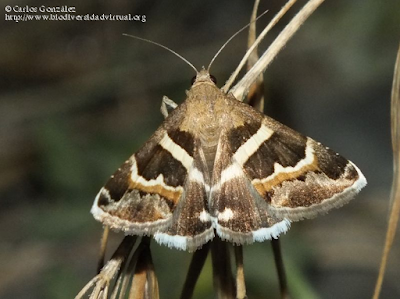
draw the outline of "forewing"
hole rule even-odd
[[[334,207],[339,207],[351,200],[366,184],[365,177],[355,165],[330,149],[274,120],[259,113],[251,108],[240,103],[242,109],[248,111],[244,114],[251,115],[243,125],[232,129],[227,136],[233,153],[233,160],[239,164],[259,194],[270,207],[270,211],[277,217],[286,218],[294,221],[306,218],[311,218],[320,213],[325,213]]]
[[[179,112],[177,108],[139,151],[132,156],[114,173],[106,184],[100,191],[96,198],[91,211],[95,218],[114,229],[121,230],[129,234],[146,235],[165,230],[171,225],[174,212],[183,193],[183,187],[187,178],[188,171],[193,165],[194,139],[190,134],[179,130],[179,125],[182,121],[184,114]]]
[[[269,211],[268,204],[263,200],[254,187],[239,162],[234,159],[234,153],[227,132],[223,132],[220,139],[216,156],[215,162],[210,200],[210,211],[217,233],[223,240],[227,240],[237,244],[247,244],[273,238],[277,238],[282,232],[286,232],[290,226],[290,221],[276,216]]]

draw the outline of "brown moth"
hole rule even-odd
[[[116,171],[98,194],[91,210],[95,218],[111,228],[133,235],[153,235],[158,243],[183,250],[194,251],[217,235],[222,239],[238,244],[248,244],[277,237],[288,230],[291,222],[313,217],[346,204],[366,185],[366,179],[355,165],[330,149],[263,114],[246,104],[239,101],[231,94],[226,94],[217,87],[208,71],[203,69],[197,75],[185,101],[174,109],[147,142]],[[163,113],[167,114],[164,101]]]

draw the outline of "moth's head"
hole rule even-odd
[[[214,85],[218,82],[217,81],[215,77],[209,73],[210,72],[203,67],[201,71],[197,72],[196,76],[193,77],[191,81],[192,87],[193,87],[199,84],[208,83]]]

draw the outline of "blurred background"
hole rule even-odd
[[[128,33],[158,42],[178,52],[199,68],[208,63],[224,42],[249,21],[253,1],[99,1],[82,2],[66,0],[56,5],[75,6],[76,15],[127,14],[145,16],[145,21],[43,21],[19,22],[2,20],[0,31],[0,189],[0,298],[72,298],[95,274],[102,227],[89,213],[94,197],[108,178],[152,133],[163,122],[159,110],[162,96],[166,95],[178,103],[183,101],[194,71],[175,56],[160,48],[122,35]],[[390,134],[390,97],[394,65],[400,34],[400,1],[367,1],[327,0],[310,18],[265,72],[266,107],[265,113],[332,148],[357,164],[368,180],[368,186],[348,205],[325,216],[293,224],[291,230],[280,239],[292,298],[371,298],[374,287],[386,230],[392,174],[392,160]],[[244,247],[246,284],[249,298],[279,298],[278,285],[270,245],[266,242]],[[161,298],[176,298],[180,292],[190,260],[190,254],[154,245],[152,251],[160,286]],[[213,65],[212,72],[222,86],[245,53],[247,41],[246,33],[242,33],[225,48]],[[400,298],[399,272],[400,266],[398,237],[392,251],[383,287],[382,298]],[[212,298],[211,265],[208,261],[196,289],[196,298]],[[270,11],[256,23],[259,29],[263,28],[285,2],[268,0],[261,3],[260,11]],[[306,1],[300,1],[263,42],[259,51],[265,50],[276,35]],[[11,1],[1,1],[4,14],[6,6],[55,6],[53,1]],[[123,236],[112,234],[109,252],[114,250]]]

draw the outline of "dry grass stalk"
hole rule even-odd
[[[272,246],[275,262],[276,268],[277,270],[281,296],[282,299],[287,299],[291,298],[289,296],[287,283],[286,276],[283,263],[283,259],[281,249],[280,243],[279,239],[274,239],[270,241]]]
[[[279,239],[272,239],[271,243],[273,250],[274,258],[277,271],[280,288],[281,298],[288,298],[288,293],[287,282],[283,262],[280,243]],[[264,77],[262,72],[257,78],[257,79],[250,87],[249,92],[247,95],[247,103],[262,112],[264,111]],[[253,47],[256,42],[256,24],[253,22],[249,30],[248,49],[254,49],[249,57],[247,65],[249,71],[259,59],[257,47]],[[243,279],[243,289],[244,287],[244,282],[243,263],[240,269],[238,264],[237,275],[237,298],[245,298],[245,292],[244,295],[240,293],[240,278]],[[293,5],[295,1],[289,1],[281,11],[274,19],[277,19],[277,16],[281,17],[280,13],[284,10],[285,12]],[[252,15],[251,21],[256,18],[257,8],[259,1],[256,1]],[[239,277],[243,272],[243,278]],[[273,19],[271,23],[275,22]],[[263,32],[266,32],[265,28]],[[237,253],[236,249],[234,253]]]
[[[181,294],[180,298],[183,299],[192,298],[194,291],[195,286],[199,277],[205,262],[209,252],[210,247],[210,243],[207,243],[200,249],[194,252],[188,272]]]
[[[216,294],[216,298],[221,299],[232,299],[236,298],[235,295],[234,281],[232,276],[230,254],[228,248],[233,245],[223,241],[219,237],[215,237],[212,242],[211,245],[212,260],[213,276],[214,289]]]
[[[254,39],[251,43],[251,45],[242,59],[238,66],[232,74],[225,84],[221,89],[226,92],[228,91],[233,83],[236,79],[240,71],[243,67],[245,63],[251,59],[251,55],[255,52],[260,42],[264,39],[266,35],[278,22],[284,15],[293,5],[297,0],[290,0],[275,16],[271,21],[264,29],[255,40],[255,29],[254,32],[254,36],[250,33],[249,38],[249,42]],[[257,9],[259,1],[256,1],[254,7],[252,14],[251,21],[252,22],[251,27],[255,28],[255,23],[254,21],[256,18]],[[250,28],[250,32],[253,30]],[[242,98],[236,98],[240,100]],[[258,61],[258,55],[257,58]]]
[[[99,274],[94,277],[78,294],[75,299],[82,298],[93,286],[94,288],[89,298],[108,298],[108,293],[112,279],[121,273],[120,271],[123,265],[127,260],[134,245],[136,241],[136,236],[126,236],[121,243],[111,258],[101,270]]]
[[[250,54],[248,59],[247,66],[247,71],[249,71],[259,59],[258,48],[256,43],[257,39],[256,28],[256,23],[254,22],[256,18],[258,6],[259,4],[259,0],[256,0],[254,6],[253,11],[251,17],[251,25],[249,29],[248,45],[248,49],[253,49],[252,52],[246,52]],[[247,102],[249,105],[262,112],[264,111],[264,77],[261,73],[257,78],[256,82],[250,86],[249,92],[247,96]],[[274,21],[272,19],[271,23]],[[262,31],[265,32],[265,30]]]
[[[131,256],[131,253],[135,245],[136,237],[130,236],[126,236],[111,258],[101,270],[99,274],[92,279],[81,291],[75,298],[82,298],[93,288],[89,298],[95,299],[100,298],[126,298],[127,291],[129,287],[128,298],[135,299],[159,299],[158,281],[155,273],[150,250],[150,237],[143,237],[139,245]]]
[[[99,258],[98,263],[97,269],[97,273],[100,273],[101,269],[103,268],[104,264],[106,249],[108,241],[109,231],[110,230],[108,226],[105,226],[103,230],[103,233],[101,241]]]
[[[394,170],[391,194],[391,209],[386,236],[385,245],[382,256],[381,261],[378,278],[376,284],[373,298],[378,299],[379,297],[383,281],[388,258],[395,236],[399,219],[400,209],[400,46],[399,48],[395,66],[391,100],[391,132],[392,138],[393,160],[393,166]]]
[[[238,100],[242,100],[245,95],[248,91],[250,86],[256,81],[258,76],[265,71],[268,66],[286,44],[288,41],[306,20],[324,0],[310,0],[282,31],[249,72],[230,90],[233,94]]]
[[[243,299],[247,298],[246,294],[245,279],[244,273],[243,252],[243,247],[241,246],[235,246],[234,249],[235,253],[236,267],[236,298],[239,299]]]
[[[153,264],[149,245],[151,239],[147,238],[141,239],[144,240],[141,244],[141,249],[135,262],[136,264],[129,295],[129,299],[159,299],[159,294],[158,281],[155,272]],[[131,272],[126,274],[130,276]],[[122,296],[119,298],[123,298]]]

